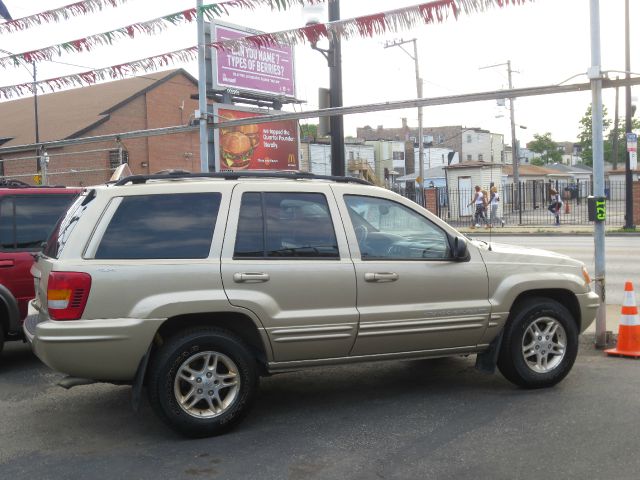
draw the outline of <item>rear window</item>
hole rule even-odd
[[[88,190],[83,192],[68,209],[65,215],[61,216],[48,239],[43,250],[43,254],[48,257],[57,259],[62,252],[72,231],[73,231],[83,213],[87,210],[89,203],[94,199],[96,194],[95,190]]]
[[[12,251],[16,250],[35,251],[39,250],[60,217],[71,204],[76,195],[56,194],[46,195],[20,195],[4,197],[0,202],[0,248],[4,251]]]
[[[121,202],[102,238],[95,255],[96,259],[191,259],[205,258],[209,255],[214,229],[221,201],[221,193],[202,193],[147,195],[123,197]]]

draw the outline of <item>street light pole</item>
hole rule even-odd
[[[515,99],[511,96],[510,101],[510,117],[512,144],[512,154],[513,176],[514,192],[516,207],[520,212],[519,175],[519,148],[516,136],[516,129],[515,118],[514,103]],[[507,65],[509,88],[509,90],[513,90],[511,61],[509,60],[505,63],[498,64],[482,67],[479,70],[503,66]]]
[[[516,188],[515,190],[516,206],[519,212],[520,210],[520,199],[519,176],[519,146],[516,137],[514,103],[515,99],[511,96],[510,101],[510,117],[512,141],[513,169],[513,181]],[[509,90],[513,89],[512,76],[511,61],[507,62],[508,72]]]
[[[199,121],[200,159],[200,172],[209,172],[208,151],[208,135],[206,85],[206,61],[204,16],[202,10],[203,0],[197,0],[197,31],[199,79],[198,77]]]
[[[333,35],[329,40],[328,58],[330,73],[330,106],[334,108],[343,106],[342,87],[341,46],[341,39],[337,36]],[[344,152],[344,128],[343,117],[339,115],[330,116],[331,154],[331,169],[332,175],[338,176],[342,176],[346,175]],[[334,0],[329,3],[328,7],[329,21],[331,22],[340,20],[340,9],[339,0]]]
[[[592,141],[593,161],[594,197],[604,198],[604,168],[602,85],[600,29],[599,0],[590,0],[591,48],[591,66],[588,72],[591,83],[592,93]],[[606,308],[605,285],[605,226],[604,221],[595,221],[594,226],[595,292],[599,295],[600,303],[596,318],[596,347],[604,347],[606,343]]]
[[[396,46],[400,47],[405,53],[414,60],[417,94],[418,98],[423,98],[423,82],[420,77],[417,44],[417,38],[412,38],[414,39],[404,41],[404,40],[389,42],[386,43],[384,48]],[[418,135],[419,157],[419,174],[418,176],[421,180],[421,197],[424,202],[424,143],[423,139],[424,135],[423,128],[423,107],[419,106],[418,109]],[[402,45],[409,42],[413,42],[413,55],[403,48]]]
[[[626,189],[625,200],[625,229],[635,229],[633,214],[633,182],[631,168],[630,153],[627,148],[625,167],[625,185]],[[630,27],[629,0],[625,0],[625,79],[630,80]],[[632,112],[631,89],[630,84],[625,87],[625,129],[627,134],[632,133]]]

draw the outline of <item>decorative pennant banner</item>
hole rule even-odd
[[[491,7],[504,7],[510,5],[521,5],[535,0],[438,0],[371,15],[320,24],[316,24],[294,29],[242,37],[212,43],[207,46],[222,50],[232,50],[244,45],[252,48],[282,45],[294,46],[306,42],[312,42],[333,37],[348,39],[358,36],[363,37],[371,37],[388,33],[395,33],[412,28],[420,24],[440,23],[451,17],[458,18],[461,13],[469,14],[484,11]],[[124,78],[142,71],[147,72],[179,62],[186,62],[196,59],[198,46],[188,48],[118,65],[37,82],[34,87],[43,92],[49,89],[53,91],[72,86],[90,85],[102,80]],[[17,85],[0,87],[0,97],[11,98],[33,93],[33,83],[25,83]],[[230,3],[254,4],[261,0],[234,0]],[[273,4],[290,4],[289,0],[264,0]]]
[[[25,30],[32,27],[46,23],[58,22],[62,20],[66,20],[72,17],[87,15],[102,10],[107,7],[116,7],[128,1],[126,0],[84,0],[61,7],[5,22],[0,24],[0,34],[10,32]]]
[[[39,91],[45,94],[48,89],[54,91],[73,86],[81,87],[94,84],[100,81],[120,79],[133,76],[138,73],[158,70],[176,63],[185,63],[197,59],[198,46],[192,47],[162,54],[130,62],[99,69],[49,79],[36,82],[34,87]],[[30,82],[11,86],[0,87],[0,97],[9,98],[18,97],[28,94],[33,94],[34,83]]]
[[[134,38],[138,34],[153,35],[157,34],[172,26],[195,21],[197,17],[197,9],[193,8],[147,21],[129,25],[113,30],[27,52],[16,53],[8,56],[0,57],[0,66],[4,67],[11,66],[19,67],[21,60],[28,63],[51,60],[65,53],[90,51],[97,46],[111,45],[116,41],[123,38]],[[286,10],[294,4],[318,4],[323,3],[327,0],[228,0],[220,3],[202,6],[200,10],[206,18],[210,20],[225,15],[233,8],[255,9],[261,6],[267,6],[274,10]],[[2,31],[1,27],[7,24],[0,24],[0,34]]]
[[[429,2],[370,15],[320,24],[316,24],[294,29],[242,37],[221,42],[216,42],[210,45],[219,50],[232,50],[241,47],[256,47],[260,48],[285,44],[292,46],[307,42],[313,43],[321,39],[329,39],[333,37],[348,39],[355,37],[369,37],[408,30],[420,24],[442,23],[452,15],[456,20],[461,13],[469,14],[484,11],[492,7],[504,7],[510,5],[522,5],[535,0],[437,0]]]
[[[99,11],[108,6],[115,7],[129,0],[84,0],[55,9],[46,11],[29,16],[0,23],[0,33],[20,31],[46,23],[58,22],[72,17],[84,15]],[[229,11],[234,8],[255,9],[266,5],[273,10],[285,10],[296,4],[317,4],[322,3],[326,0],[228,0],[205,6],[200,9],[208,19],[228,15]],[[194,20],[196,15],[196,9],[192,8],[185,11],[172,14],[150,22],[162,20],[171,23],[189,22]],[[99,34],[105,36],[119,31],[115,31]],[[146,33],[155,33],[156,31]]]

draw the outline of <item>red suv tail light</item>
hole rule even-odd
[[[49,315],[53,320],[77,320],[82,316],[89,294],[91,286],[91,277],[88,273],[74,272],[51,272],[48,277],[47,294],[47,303]]]

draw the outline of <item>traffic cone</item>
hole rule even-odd
[[[565,212],[563,213],[568,214],[570,213],[570,209],[569,202],[567,199],[567,202],[565,204]]]
[[[621,319],[616,347],[604,351],[610,355],[618,355],[636,358],[640,358],[640,321],[633,286],[631,281],[626,281],[623,302],[621,309]]]

